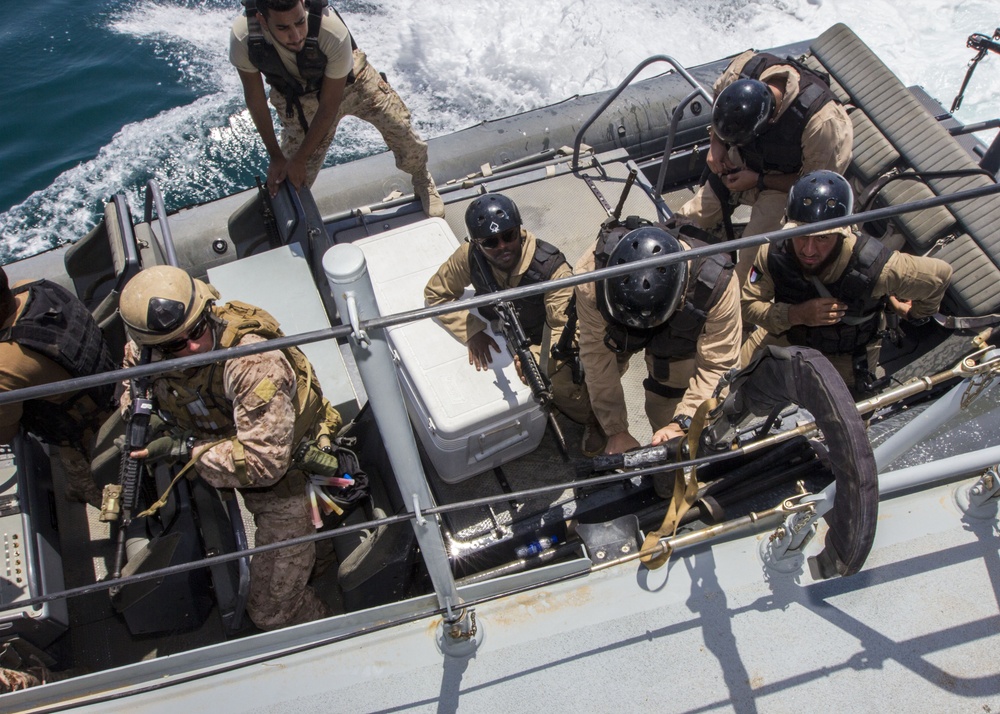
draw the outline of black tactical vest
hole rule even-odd
[[[518,284],[519,287],[548,281],[560,266],[567,262],[563,253],[556,247],[542,240],[536,238],[534,255],[528,268]],[[525,332],[532,344],[541,344],[546,317],[545,294],[539,294],[512,300],[511,302]],[[491,292],[488,281],[481,271],[480,262],[473,259],[472,252],[478,248],[470,245],[469,264],[472,283],[476,295],[487,294]],[[490,306],[484,306],[479,309],[489,320],[496,319],[496,314]]]
[[[831,296],[847,305],[845,316],[858,324],[847,324],[843,321],[835,325],[810,327],[803,325],[794,325],[786,335],[792,344],[811,347],[827,354],[853,354],[876,338],[881,327],[879,317],[888,302],[886,297],[872,297],[872,290],[892,252],[877,240],[863,234],[858,237],[847,266],[840,277],[831,284],[824,284]],[[794,255],[790,240],[781,246],[773,246],[768,255],[768,266],[775,288],[775,302],[797,304],[822,296],[817,287],[802,271]]]
[[[50,359],[75,378],[113,370],[116,366],[99,327],[83,303],[62,286],[43,279],[14,289],[12,294],[29,293],[23,312],[12,326],[0,332],[0,341],[15,342]],[[81,446],[84,431],[97,429],[103,416],[110,408],[114,385],[109,384],[80,391],[61,403],[37,399],[24,402],[21,423],[25,429],[49,444]]]
[[[769,53],[759,53],[749,60],[740,73],[740,78],[759,79],[764,71],[775,65],[789,65],[798,70],[800,78],[798,95],[779,120],[746,145],[740,146],[740,154],[747,166],[756,172],[797,173],[802,167],[802,156],[801,137],[807,123],[815,113],[829,102],[837,100],[830,88],[828,80],[794,59],[788,58],[783,59]]]
[[[716,305],[732,277],[733,265],[726,254],[717,254],[691,259],[689,263],[688,282],[682,304],[664,324],[652,329],[640,330],[609,322],[606,329],[605,343],[614,351],[631,353],[645,349],[654,357],[653,378],[662,381],[667,378],[670,360],[690,358],[696,354],[698,337],[702,334],[710,309]],[[706,246],[703,241],[685,236],[683,240],[693,248]],[[606,256],[603,261],[598,254],[595,268],[606,267]]]

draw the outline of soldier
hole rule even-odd
[[[714,85],[715,98],[710,135],[707,182],[700,187],[695,196],[677,211],[677,215],[691,220],[704,229],[712,229],[722,220],[729,240],[733,238],[730,216],[736,203],[752,206],[751,217],[742,235],[749,236],[779,229],[789,189],[799,177],[816,170],[845,171],[851,159],[853,142],[853,127],[845,109],[830,90],[828,79],[808,69],[798,62],[748,50],[735,58]],[[736,272],[741,287],[749,272],[754,254],[752,250],[741,253]]]
[[[345,115],[353,115],[375,126],[396,158],[397,168],[411,175],[414,192],[428,216],[444,216],[444,206],[427,167],[427,145],[412,129],[409,110],[384,77],[368,62],[365,53],[358,48],[339,15],[327,7],[327,0],[245,0],[246,12],[234,21],[230,37],[230,60],[239,73],[248,110],[270,158],[266,185],[273,197],[286,177],[296,188],[313,185],[341,120]],[[264,86],[264,78],[271,87],[270,98],[282,127],[281,144],[277,140]]]
[[[462,244],[430,279],[425,288],[425,299],[429,306],[460,299],[470,284],[478,294],[490,292],[478,255],[484,258],[499,289],[512,288],[565,277],[573,273],[563,253],[523,228],[519,210],[511,199],[501,194],[487,194],[476,199],[468,206],[465,217],[470,243]],[[585,426],[581,449],[586,456],[598,455],[604,447],[605,437],[594,417],[584,381],[575,382],[573,367],[569,362],[553,358],[548,362],[555,406],[570,419]],[[537,357],[540,353],[544,326],[548,324],[555,340],[566,326],[573,291],[571,287],[512,301]],[[439,320],[455,337],[468,346],[470,364],[478,370],[487,370],[492,361],[492,351],[500,352],[499,344],[485,331],[487,323],[467,310],[438,316]]]
[[[304,474],[293,462],[292,452],[305,440],[318,440],[337,432],[341,417],[323,397],[309,362],[297,348],[292,347],[155,376],[152,386],[156,407],[171,431],[150,441],[146,449],[131,454],[152,463],[194,459],[197,474],[214,487],[238,489],[255,520],[257,546],[314,533]],[[258,343],[282,334],[274,318],[261,309],[237,301],[215,306],[219,294],[213,287],[175,267],[157,266],[145,270],[128,282],[121,294],[120,311],[131,341],[126,348],[125,366],[136,365],[141,347],[151,346],[155,358],[167,360],[233,346]],[[307,584],[315,561],[315,545],[308,543],[254,555],[247,610],[256,627],[267,630],[328,616],[328,608]],[[128,389],[122,399],[123,412],[129,406]]]
[[[759,247],[748,282],[743,288],[741,304],[744,321],[765,328],[755,332],[743,347],[744,364],[760,344],[796,344],[815,348],[828,357],[858,399],[870,393],[874,387],[887,307],[909,320],[925,319],[937,312],[951,277],[951,266],[942,260],[890,251],[877,240],[844,227]],[[853,209],[853,197],[850,185],[841,175],[828,171],[816,171],[795,182],[788,196],[786,229],[849,215]]]
[[[65,288],[46,280],[23,283],[11,289],[5,272],[0,269],[0,391],[8,391],[113,370],[116,366],[100,329],[83,303]],[[90,469],[91,454],[99,427],[112,411],[113,385],[107,385],[42,399],[37,399],[0,406],[0,443],[9,443],[22,427],[55,448],[67,476],[66,498],[101,507],[101,493],[94,482]]]
[[[654,433],[651,444],[657,445],[686,433],[697,407],[711,396],[721,376],[738,365],[741,328],[738,292],[730,261],[723,255],[715,255],[661,267],[640,267],[627,275],[577,286],[576,294],[580,323],[580,352],[593,409],[608,438],[605,454],[621,453],[640,446],[629,430],[625,400],[620,378],[635,353],[644,351],[648,377],[644,380],[646,413]],[[623,225],[601,233],[594,250],[586,253],[575,267],[576,274],[705,245],[691,237],[682,242],[662,228],[631,216]]]

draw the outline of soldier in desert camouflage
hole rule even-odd
[[[237,488],[255,518],[257,546],[314,533],[306,487],[306,474],[293,466],[292,453],[298,443],[337,432],[341,417],[323,397],[308,360],[296,347],[241,357],[155,377],[152,388],[156,406],[170,430],[153,438],[145,449],[131,454],[148,462],[195,460],[196,474],[216,488]],[[137,364],[141,346],[152,346],[154,359],[188,356],[220,348],[257,343],[281,334],[276,321],[264,310],[236,301],[216,306],[219,294],[211,285],[192,278],[180,268],[157,266],[143,271],[124,287],[119,308],[131,341],[126,347],[125,366]],[[330,614],[327,607],[307,584],[316,559],[315,544],[308,543],[254,555],[247,610],[256,627],[267,630],[321,618]],[[127,409],[130,394],[126,390],[121,407]]]

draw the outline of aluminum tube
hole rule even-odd
[[[350,337],[350,346],[367,393],[387,453],[407,508],[412,514],[418,506],[421,512],[434,505],[421,463],[386,334],[384,329],[375,328]],[[356,325],[379,315],[373,288],[362,249],[352,244],[339,244],[330,248],[323,256],[323,267],[340,315]],[[411,521],[441,608],[458,609],[460,601],[437,516],[421,516]]]
[[[969,380],[963,380],[916,417],[888,438],[873,451],[877,470],[881,473],[883,469],[908,450],[913,447],[943,425],[948,424],[961,410],[960,402],[969,385]]]

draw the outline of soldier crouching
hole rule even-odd
[[[239,489],[256,525],[255,544],[261,546],[314,533],[304,473],[293,467],[293,450],[302,441],[336,433],[341,418],[323,396],[307,358],[295,347],[240,357],[154,377],[152,393],[164,425],[144,448],[131,454],[152,463],[195,460],[195,473],[214,487]],[[167,359],[260,342],[281,335],[277,322],[265,311],[238,301],[215,306],[219,294],[211,285],[192,278],[180,268],[157,266],[143,271],[124,287],[119,308],[131,341],[126,347],[125,366],[137,364],[141,348],[151,348],[154,359]],[[247,613],[258,628],[268,630],[326,617],[330,611],[308,584],[316,558],[315,543],[307,543],[253,555]],[[130,395],[126,389],[121,408],[127,410]]]

